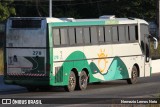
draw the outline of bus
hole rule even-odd
[[[116,80],[126,80],[130,84],[135,84],[138,77],[146,77],[151,75],[152,71],[150,53],[150,39],[152,38],[156,41],[154,42],[155,50],[157,47],[157,40],[150,35],[149,32],[148,24],[145,20],[133,18],[119,18],[113,17],[103,16],[96,19],[85,19],[63,18],[55,18],[33,17],[12,17],[7,20],[6,29],[5,52],[4,65],[5,63],[4,80],[5,84],[19,85],[25,87],[30,91],[35,91],[38,89],[42,89],[46,87],[62,86],[65,90],[70,92],[76,90],[86,90],[88,83],[102,82]]]

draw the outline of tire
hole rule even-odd
[[[74,72],[72,70],[70,73],[68,84],[69,85],[65,86],[65,90],[69,92],[71,92],[75,90],[76,84],[76,77]]]
[[[138,80],[137,77],[138,79],[138,71],[136,66],[133,66],[132,71],[131,78],[129,79],[127,79],[127,83],[130,84],[136,84]]]
[[[81,71],[79,78],[78,77],[77,88],[75,89],[81,90],[85,90],[87,88],[88,80],[88,76],[85,71]]]

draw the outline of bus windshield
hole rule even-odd
[[[7,23],[8,28],[7,26],[6,39],[6,46],[9,47],[46,47],[46,21],[41,19],[34,19],[30,18],[26,19],[27,18],[22,19],[24,18],[18,19],[20,18],[16,18],[12,19],[9,19],[9,21]]]

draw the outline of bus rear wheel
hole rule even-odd
[[[138,76],[138,71],[136,66],[133,66],[132,71],[131,78],[129,79],[127,79],[127,83],[129,84],[133,84],[137,83],[138,79],[137,80]]]
[[[81,90],[85,90],[87,88],[88,80],[88,76],[85,71],[82,71],[80,74],[77,84],[77,89]]]
[[[71,92],[75,90],[76,84],[76,77],[74,72],[72,70],[70,73],[68,84],[69,85],[65,86],[65,90],[69,92]]]

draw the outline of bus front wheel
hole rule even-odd
[[[65,86],[65,90],[69,92],[71,92],[75,90],[76,84],[76,77],[74,72],[72,70],[70,73],[68,84],[69,85]]]
[[[137,83],[138,73],[137,67],[135,66],[134,65],[132,69],[131,78],[129,79],[127,79],[127,83],[129,84],[133,84]]]

